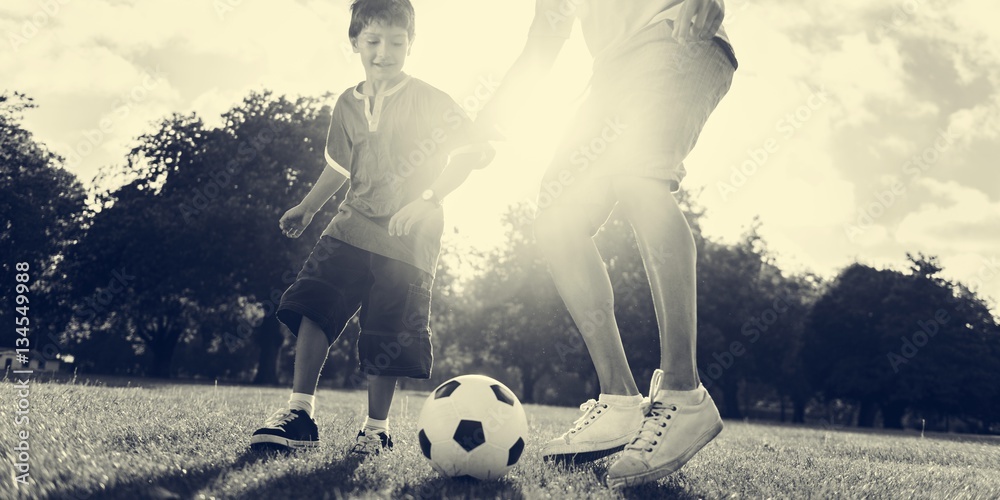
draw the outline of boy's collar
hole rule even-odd
[[[394,94],[398,91],[410,81],[412,77],[407,74],[401,81],[391,88],[375,97],[379,96],[384,97]],[[363,100],[367,97],[361,90],[365,82],[363,81],[356,86],[353,91],[355,98]]]

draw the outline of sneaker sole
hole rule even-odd
[[[544,455],[543,460],[547,462],[581,464],[597,460],[617,453],[623,450],[625,445],[621,445],[609,449],[586,452],[581,452],[569,454],[562,454]]]
[[[542,457],[544,461],[548,462],[580,464],[600,459],[622,451],[627,443],[631,441],[633,435],[629,434],[621,438],[596,445],[601,448],[581,451],[569,451],[543,452]]]
[[[700,436],[697,441],[676,459],[657,468],[649,470],[645,472],[633,475],[617,477],[608,477],[606,481],[609,488],[618,488],[635,486],[660,479],[677,471],[706,445],[714,439],[723,430],[723,424],[720,420],[711,428]]]
[[[266,434],[259,434],[251,437],[250,444],[251,446],[258,445],[277,445],[292,449],[311,449],[319,446],[319,441],[299,441]]]

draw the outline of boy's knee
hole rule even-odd
[[[331,342],[327,334],[320,324],[307,317],[303,316],[296,335],[298,341],[303,342],[317,343],[321,341],[325,342],[329,345]]]

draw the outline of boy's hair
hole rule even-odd
[[[388,26],[395,26],[405,28],[411,41],[413,40],[415,33],[415,15],[413,6],[409,0],[354,0],[351,6],[352,15],[349,30],[349,36],[352,40],[357,38],[363,29],[373,23],[380,22]]]

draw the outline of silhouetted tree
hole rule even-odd
[[[63,160],[40,143],[20,123],[23,112],[36,107],[30,98],[17,92],[0,94],[0,269],[5,283],[14,283],[14,265],[20,261],[29,264],[29,319],[36,323],[29,325],[33,348],[51,359],[62,352],[58,347],[60,330],[67,311],[65,300],[69,282],[55,272],[55,266],[65,251],[79,236],[86,222],[85,191],[75,176],[62,168]],[[0,310],[0,323],[14,326],[11,307]],[[4,304],[13,304],[14,289],[4,285],[2,295]],[[0,337],[0,345],[14,345],[13,331]]]

